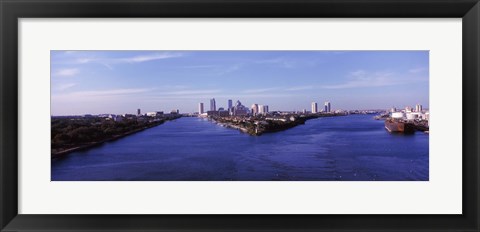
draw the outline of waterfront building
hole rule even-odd
[[[113,120],[116,122],[122,122],[123,121],[123,117],[119,115],[117,115],[113,117]]]
[[[324,111],[327,112],[331,112],[331,106],[330,102],[325,102],[324,107]]]
[[[259,114],[259,105],[257,104],[252,104],[251,109],[251,111],[252,115],[256,115]]]
[[[422,105],[418,104],[416,106],[415,112],[422,112],[423,108],[422,110]]]
[[[405,111],[406,113],[411,112],[412,112],[412,107],[408,106],[406,108],[405,106]]]
[[[161,116],[163,115],[163,111],[156,111],[152,112],[147,112],[146,115],[150,117],[156,117]]]
[[[210,111],[216,111],[216,105],[215,98],[211,98],[213,99],[210,99]]]
[[[204,103],[199,103],[198,108],[199,114],[203,114],[204,112]]]
[[[411,112],[406,114],[406,119],[409,120],[414,120],[422,117],[421,113],[417,112]]]
[[[393,112],[392,114],[391,112],[391,117],[395,119],[401,119],[405,117],[405,114],[402,112]]]
[[[137,109],[137,115],[141,115],[141,109]]]
[[[390,110],[391,113],[396,112],[398,110],[394,107],[393,106]]]
[[[218,115],[219,111],[207,111],[207,116],[218,116],[219,114]]]
[[[218,116],[222,117],[226,117],[229,116],[229,111],[225,110],[223,109],[225,108],[219,108],[218,115]]]
[[[237,100],[235,107],[234,105],[233,115],[238,116],[243,116],[248,114],[248,112],[249,112],[247,107],[243,106],[239,100]]]
[[[318,104],[316,102],[312,102],[311,107],[311,112],[314,113],[318,113]]]
[[[306,114],[307,112],[307,110],[305,109],[303,109],[303,114]]]
[[[265,109],[264,105],[259,105],[258,113],[261,114],[265,114],[266,112],[265,113]]]
[[[171,114],[179,114],[179,110],[177,109],[173,109],[172,111],[171,109]]]

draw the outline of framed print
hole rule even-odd
[[[232,230],[253,231],[269,230],[362,231],[368,230],[397,231],[478,231],[478,191],[479,15],[479,1],[321,1],[294,2],[290,1],[197,1],[47,1],[1,1],[1,4],[1,164],[1,231],[51,231],[123,230],[130,231]]]

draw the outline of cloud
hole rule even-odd
[[[118,57],[112,58],[100,57],[92,55],[85,57],[80,56],[85,54],[74,52],[75,57],[69,60],[55,63],[60,64],[83,64],[96,63],[104,66],[109,69],[113,70],[113,65],[118,64],[123,64],[127,63],[131,64],[136,63],[140,63],[152,61],[181,57],[185,55],[184,53],[172,52],[158,52],[141,55],[126,57]]]
[[[250,89],[242,91],[244,93],[263,93],[272,91],[277,90],[279,89],[277,87],[273,87],[271,88],[266,88],[254,89]]]
[[[278,65],[285,68],[292,68],[296,67],[297,63],[295,61],[280,57],[276,58],[270,59],[256,61],[255,63],[260,64],[269,64]]]
[[[297,87],[292,87],[284,89],[287,91],[296,91],[307,90],[312,89],[315,87],[313,86],[295,86]]]
[[[64,84],[61,84],[56,87],[56,89],[60,91],[64,91],[64,90],[68,89],[77,85],[76,83],[68,83]]]
[[[238,70],[242,67],[242,64],[235,64],[230,66],[229,66],[224,69],[217,72],[216,71],[216,75],[223,75],[234,72]]]
[[[219,66],[217,65],[194,65],[190,66],[185,66],[181,68],[193,69],[208,68],[215,68]]]
[[[350,77],[348,81],[344,83],[335,85],[331,85],[323,86],[323,88],[330,89],[336,89],[357,88],[370,87],[389,86],[403,84],[411,82],[411,80],[407,80],[398,78],[395,78],[394,74],[389,72],[382,72],[370,73],[363,70],[358,70],[350,73]]]
[[[176,91],[166,92],[160,93],[163,95],[191,95],[208,94],[213,94],[221,92],[221,90],[179,90],[181,91]]]
[[[70,104],[85,103],[91,104],[91,108],[100,105],[105,105],[122,102],[124,103],[132,100],[142,96],[142,93],[146,93],[152,91],[153,89],[132,88],[130,89],[111,89],[103,90],[87,91],[65,92],[60,93],[51,95],[52,102],[55,102],[55,104],[62,103]]]
[[[153,90],[154,89],[140,88],[132,88],[130,89],[114,89],[104,90],[88,91],[84,91],[72,92],[68,94],[64,95],[65,96],[67,95],[73,97],[88,97],[107,96],[126,95],[143,93],[148,92]]]
[[[91,62],[95,60],[94,58],[78,58],[76,61],[77,63],[82,64]]]
[[[417,68],[411,69],[407,72],[412,73],[420,73],[428,70],[428,68],[423,67],[419,67],[421,68]]]
[[[62,77],[73,76],[79,73],[79,69],[75,68],[68,68],[64,69],[59,69],[52,74],[52,76],[60,76]]]
[[[166,52],[168,53],[156,53],[145,55],[136,56],[127,58],[114,59],[114,60],[118,60],[119,62],[134,63],[149,62],[147,61],[159,60],[163,59],[174,58],[183,56],[183,54],[181,53],[170,53]]]
[[[269,93],[247,94],[237,94],[231,93],[227,94],[221,93],[217,93],[213,94],[209,94],[187,95],[176,95],[154,96],[145,97],[145,101],[154,101],[163,100],[170,99],[168,100],[175,99],[187,99],[196,100],[200,102],[208,102],[208,99],[214,98],[219,99],[219,98],[230,99],[235,100],[233,101],[240,100],[243,104],[248,98],[250,102],[253,99],[260,101],[263,98],[288,98],[299,95],[280,93]],[[223,103],[217,103],[221,105]]]

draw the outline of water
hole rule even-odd
[[[368,181],[377,180],[421,180],[425,181],[429,179],[429,135],[419,132],[412,135],[390,134],[383,128],[383,121],[373,120],[372,115],[352,115],[341,117],[320,118],[307,121],[305,125],[301,125],[285,131],[257,136],[251,136],[233,129],[225,128],[201,118],[182,118],[87,150],[72,153],[63,158],[52,161],[51,180],[135,180],[139,181],[156,180],[290,180]]]

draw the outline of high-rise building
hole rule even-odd
[[[264,105],[259,105],[258,108],[258,113],[261,114],[265,114],[265,109]]]
[[[137,115],[141,115],[141,109],[137,109]]]
[[[257,115],[259,112],[259,105],[257,104],[252,104],[251,109],[252,116],[253,115]]]
[[[418,112],[422,112],[423,108],[422,109],[422,105],[418,104],[416,106],[416,110],[414,111]]]
[[[198,108],[199,114],[203,114],[204,112],[204,104],[203,103],[199,103],[198,107],[200,108]]]
[[[258,113],[261,114],[265,115],[266,114],[269,112],[269,108],[268,105],[259,105],[258,108]]]
[[[311,112],[314,113],[318,113],[318,104],[316,102],[312,102],[311,107]]]
[[[230,98],[228,101],[228,110],[230,110],[233,106],[233,102]]]
[[[215,98],[212,98],[210,101],[210,111],[216,111],[216,105]]]
[[[233,111],[233,115],[238,116],[242,116],[247,115],[248,111],[248,108],[242,105],[240,101],[238,99],[237,101]]]
[[[330,102],[325,102],[324,107],[324,111],[327,112],[331,112],[331,106]]]

